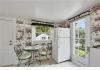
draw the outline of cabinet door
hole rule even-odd
[[[100,48],[90,48],[90,66],[93,67],[100,67]]]
[[[15,64],[16,62],[16,56],[14,50],[15,36],[16,38],[15,33],[16,33],[15,28],[15,22],[14,21],[0,20],[0,66],[10,65],[11,64]],[[11,44],[10,45],[10,43],[11,43]]]

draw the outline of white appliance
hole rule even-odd
[[[68,28],[55,28],[54,33],[54,46],[52,48],[52,56],[54,60],[58,63],[63,62],[67,60],[70,60],[70,29]]]

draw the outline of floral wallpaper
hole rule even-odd
[[[91,38],[92,42],[92,45],[95,46],[100,45],[100,9],[96,10],[95,9],[95,13],[94,10],[91,15],[91,36],[92,40]],[[96,7],[95,6],[95,8],[96,8]]]
[[[31,36],[32,35],[32,28],[30,24],[28,24],[28,22],[26,22],[25,20],[17,20],[17,23],[16,23],[16,46],[20,46],[21,47],[31,46],[31,43],[33,43],[31,42],[32,40],[31,40],[32,38],[31,38],[32,36]],[[30,22],[29,23],[30,23]]]

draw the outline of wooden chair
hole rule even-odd
[[[47,44],[46,43],[42,43],[41,45],[42,47],[39,51],[39,60],[41,65],[41,61],[45,59],[43,58],[44,56],[46,60],[47,58],[48,60],[48,51]]]
[[[52,59],[52,43],[47,43],[48,47],[48,55],[51,56]]]
[[[19,65],[21,64],[23,60],[25,60],[29,63],[27,64],[30,65],[31,57],[32,57],[31,53],[25,52],[18,46],[16,46],[15,45],[14,50],[18,58],[18,62],[17,66],[21,66]],[[25,65],[26,65],[26,64],[25,63]]]

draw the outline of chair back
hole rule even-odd
[[[47,52],[47,43],[42,43],[41,46],[42,46],[41,51],[43,51]]]
[[[16,46],[15,45],[14,50],[15,52],[18,57],[22,55],[22,49],[20,47]]]
[[[48,49],[51,50],[52,48],[52,43],[48,43]]]

